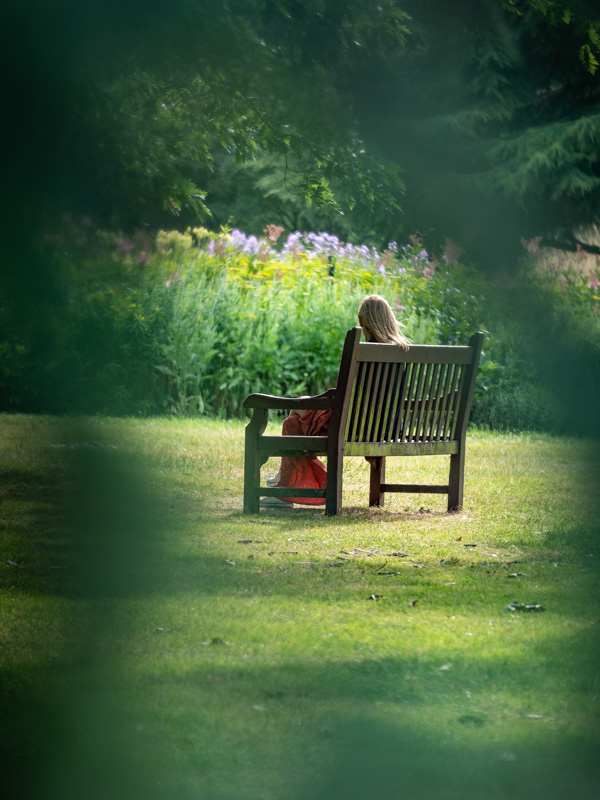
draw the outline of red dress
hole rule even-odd
[[[325,466],[316,456],[310,457],[281,457],[281,473],[277,488],[299,488],[322,489],[326,487],[327,474]],[[301,416],[297,415],[292,415],[285,419],[283,425],[283,435],[292,436],[312,436],[327,435],[331,414],[331,410],[310,410]],[[281,499],[291,503],[297,503],[311,505],[325,505],[325,499],[305,497],[301,498],[290,498],[286,497]]]

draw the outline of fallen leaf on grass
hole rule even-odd
[[[376,601],[381,599],[385,599],[385,596],[378,594],[371,594],[367,599]]]
[[[522,577],[526,577],[526,574],[521,572],[514,572],[516,573],[511,573],[506,576],[508,578],[516,578],[522,576]]]
[[[170,633],[179,630],[179,628],[178,627],[168,628],[158,627],[154,629],[155,634],[156,633]]]
[[[226,560],[226,562],[224,562],[232,566],[235,566],[235,562],[230,560]]]
[[[393,552],[389,554],[390,557],[403,558],[408,556],[408,554],[409,553],[397,551],[399,552]]]
[[[450,581],[452,582],[446,582],[442,583],[442,585],[447,586],[457,585],[455,584],[458,582],[454,581]]]
[[[392,571],[394,572],[378,572],[376,573],[380,576],[396,576],[401,574],[401,573],[397,571]]]
[[[540,605],[536,603],[530,604],[524,604],[517,601],[512,601],[506,609],[512,612],[518,611],[529,612],[533,612],[544,611],[544,608]]]
[[[452,667],[452,663],[446,663],[438,668],[440,672],[441,671],[449,671]]]

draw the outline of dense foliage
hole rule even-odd
[[[596,65],[600,40],[597,3],[529,2],[492,3],[469,0],[457,2],[406,0],[401,6],[410,16],[410,34],[404,47],[379,70],[366,73],[361,87],[356,86],[356,109],[366,138],[382,147],[390,158],[403,165],[406,190],[404,230],[419,229],[438,237],[451,236],[480,254],[481,266],[513,263],[520,236],[538,236],[574,249],[584,227],[598,222],[600,203],[600,82]]]
[[[476,0],[454,2],[338,0],[174,0],[170,4],[60,1],[51,6],[37,0],[21,8],[13,4],[1,33],[5,73],[16,76],[5,92],[6,137],[5,210],[37,227],[39,214],[92,213],[112,227],[156,223],[162,214],[209,213],[211,204],[221,205],[224,185],[205,198],[215,160],[223,154],[241,166],[269,156],[277,161],[277,186],[330,208],[362,208],[361,235],[371,210],[404,208],[407,217],[395,216],[396,231],[434,228],[438,234],[470,239],[470,228],[513,233],[496,224],[499,214],[523,235],[572,235],[575,227],[598,220],[598,64],[600,37],[595,2]],[[265,197],[257,175],[248,194]],[[242,214],[233,223],[248,229]]]
[[[393,242],[380,251],[371,246],[344,243],[330,233],[294,233],[285,236],[282,228],[270,224],[261,238],[233,230],[216,235],[203,228],[158,233],[155,241],[139,231],[132,237],[116,236],[97,229],[89,219],[65,221],[60,233],[41,244],[52,251],[61,295],[43,348],[31,334],[30,325],[4,297],[4,328],[1,332],[0,392],[3,408],[73,413],[158,414],[241,416],[244,397],[253,390],[291,396],[322,391],[335,382],[345,330],[356,324],[356,311],[362,296],[374,292],[386,296],[413,342],[465,343],[475,330],[487,331],[473,414],[474,422],[496,428],[564,430],[573,426],[573,414],[553,393],[553,373],[524,326],[507,320],[505,303],[529,302],[528,287],[534,287],[553,328],[552,336],[559,337],[561,326],[579,332],[579,339],[589,347],[579,350],[591,382],[600,360],[600,299],[596,266],[587,271],[530,259],[519,278],[491,284],[478,271],[460,262],[460,252],[450,239],[436,258],[415,235],[402,247]],[[524,244],[537,250],[536,240]]]

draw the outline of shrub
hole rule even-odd
[[[51,359],[28,335],[27,324],[6,323],[0,334],[0,394],[6,409],[78,413],[211,415],[224,417],[241,416],[243,400],[252,391],[293,396],[323,391],[335,382],[345,331],[357,323],[357,307],[366,293],[385,295],[413,342],[462,344],[478,329],[487,333],[471,418],[476,424],[495,428],[565,430],[572,424],[573,410],[565,407],[552,381],[552,370],[536,345],[539,317],[548,317],[555,333],[561,326],[582,344],[582,364],[588,364],[592,384],[600,361],[600,322],[597,272],[587,274],[526,261],[519,276],[506,286],[491,286],[480,271],[458,261],[456,247],[448,241],[443,256],[434,258],[416,235],[402,248],[392,242],[381,252],[373,247],[344,243],[328,233],[293,233],[284,238],[280,227],[269,225],[262,239],[235,230],[212,234],[204,229],[159,232],[154,241],[139,231],[131,238],[72,223],[49,244],[61,292],[51,331]],[[507,315],[506,304],[534,303],[539,304],[538,314]]]

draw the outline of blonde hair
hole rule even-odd
[[[398,330],[398,323],[387,300],[379,295],[369,295],[362,300],[358,312],[359,321],[374,342],[396,344],[404,350],[409,350],[410,341]]]

